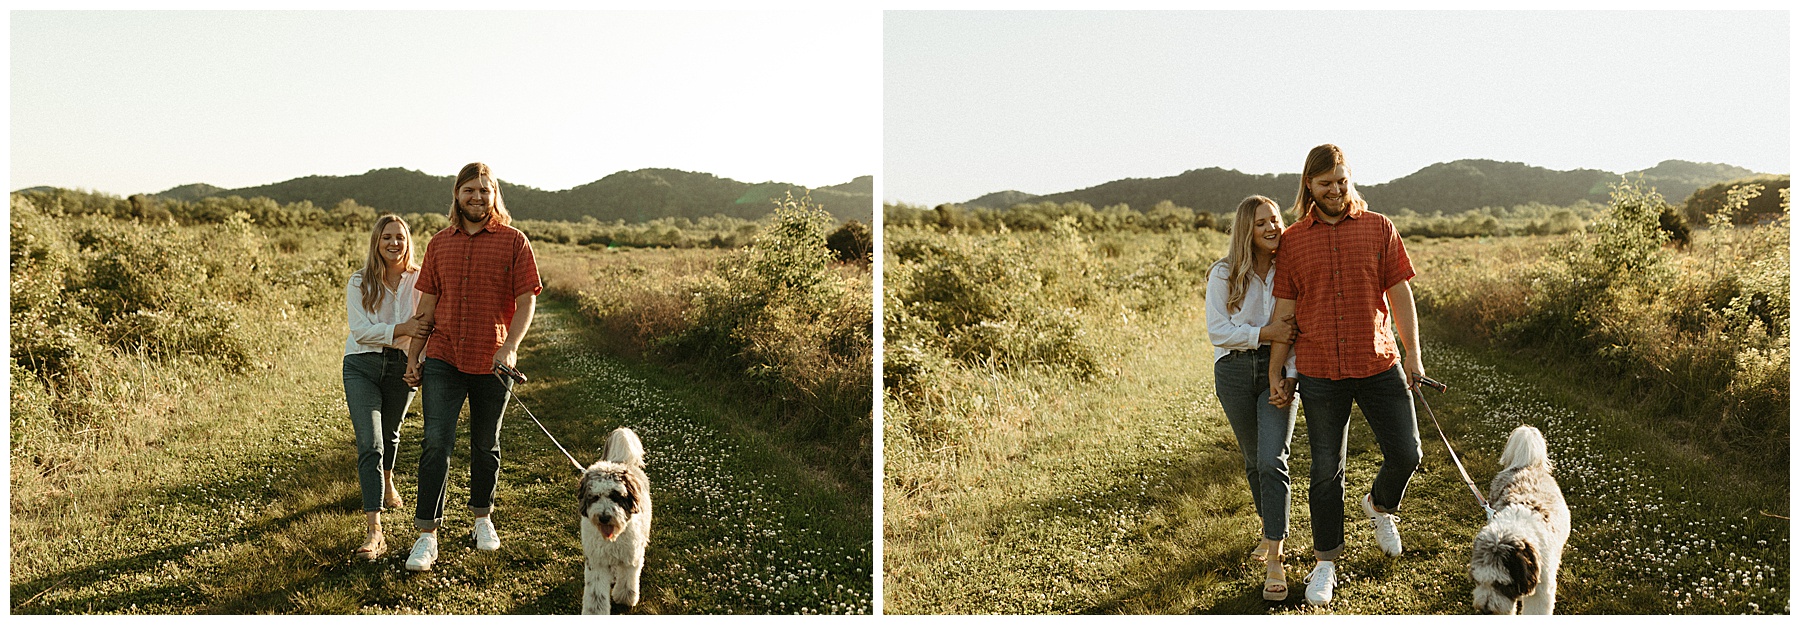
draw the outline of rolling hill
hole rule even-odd
[[[1591,169],[1560,171],[1513,162],[1473,159],[1433,164],[1407,176],[1380,184],[1356,186],[1373,207],[1386,213],[1406,209],[1421,213],[1441,212],[1453,214],[1487,206],[1510,206],[1535,202],[1553,205],[1570,205],[1582,200],[1605,203],[1609,196],[1609,185],[1620,180],[1621,174]],[[1246,174],[1236,170],[1213,167],[1186,171],[1176,176],[1117,180],[1082,189],[1038,196],[1016,191],[990,193],[963,204],[998,209],[1025,202],[1082,202],[1097,207],[1124,204],[1145,211],[1164,200],[1182,206],[1219,213],[1232,211],[1241,199],[1254,193],[1274,198],[1285,206],[1292,203],[1299,184],[1299,174]],[[1629,179],[1643,179],[1672,203],[1682,203],[1697,190],[1716,183],[1755,175],[1753,171],[1733,165],[1666,160],[1651,168],[1622,174]]]
[[[769,200],[791,190],[797,195],[808,191],[800,185],[777,182],[747,183],[708,174],[670,169],[644,169],[614,173],[598,180],[563,191],[548,191],[501,179],[501,189],[508,209],[519,219],[579,221],[588,216],[603,222],[618,220],[635,223],[666,217],[696,218],[721,215],[755,220],[769,213],[774,206]],[[203,184],[182,185],[153,195],[158,198],[189,201],[211,196],[267,197],[282,204],[307,200],[320,207],[331,207],[347,199],[384,211],[429,213],[447,211],[452,176],[435,176],[403,168],[385,168],[350,176],[308,176],[260,186],[229,189]],[[873,176],[863,176],[849,182],[810,190],[812,199],[837,218],[873,221]]]

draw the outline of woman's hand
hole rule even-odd
[[[1271,376],[1270,391],[1270,404],[1278,408],[1287,408],[1296,398],[1297,378],[1278,378]]]
[[[407,385],[415,388],[420,386],[422,379],[421,367],[416,364],[409,364],[407,369],[402,378]]]
[[[412,317],[407,321],[396,325],[394,331],[395,337],[407,336],[422,339],[428,338],[432,330],[432,324],[422,319],[423,314]]]
[[[1285,316],[1278,320],[1273,320],[1262,328],[1259,333],[1260,340],[1276,343],[1292,344],[1297,336],[1298,330],[1293,324],[1294,316],[1290,314]]]

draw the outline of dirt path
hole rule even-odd
[[[574,470],[515,403],[505,413],[501,480],[494,515],[504,545],[498,552],[475,552],[468,536],[466,419],[454,451],[440,558],[431,573],[413,574],[401,567],[414,534],[410,529],[420,431],[417,399],[404,426],[397,472],[406,508],[384,515],[391,552],[372,564],[354,560],[350,553],[362,539],[362,519],[335,357],[297,360],[312,369],[296,385],[256,398],[260,407],[231,417],[201,418],[190,433],[142,453],[136,464],[183,469],[121,488],[104,509],[75,509],[71,521],[13,522],[12,610],[16,613],[572,613],[580,610],[581,554],[573,509]],[[745,442],[725,400],[656,371],[593,354],[582,346],[582,323],[570,306],[545,299],[519,361],[533,381],[518,388],[518,396],[581,462],[588,463],[613,426],[633,426],[645,443],[657,513],[638,613],[759,613],[868,612],[873,602],[867,502],[846,501],[836,489],[817,487],[803,471],[774,459],[776,454]],[[129,475],[91,477],[132,481]]]

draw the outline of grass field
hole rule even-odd
[[[141,435],[138,446],[110,443],[118,454],[54,472],[56,479],[21,480],[22,459],[15,456],[11,524],[11,611],[18,614],[371,613],[575,613],[580,607],[581,552],[571,506],[575,477],[569,464],[514,403],[506,414],[501,482],[495,515],[504,547],[493,553],[475,552],[468,538],[466,443],[453,454],[447,521],[439,561],[431,573],[411,574],[401,567],[414,533],[409,530],[421,423],[415,410],[403,426],[397,477],[407,508],[384,515],[391,552],[371,564],[351,558],[363,528],[340,377],[341,320],[321,315],[302,325],[293,344],[270,356],[280,366],[236,376],[197,376],[183,381],[165,429]],[[566,303],[544,298],[519,363],[533,378],[518,395],[579,459],[589,463],[608,430],[621,424],[636,428],[645,442],[657,514],[638,613],[867,613],[873,608],[870,504],[867,495],[793,461],[753,424],[744,407],[679,375],[600,354],[591,327]]]
[[[944,375],[961,385],[953,395],[888,391],[884,497],[884,609],[891,613],[1256,614],[1260,613],[1473,614],[1467,565],[1470,540],[1485,520],[1421,409],[1424,467],[1413,479],[1400,515],[1407,551],[1397,560],[1380,555],[1353,496],[1366,490],[1381,460],[1365,424],[1353,416],[1348,454],[1347,541],[1336,600],[1324,609],[1300,601],[1300,579],[1312,566],[1305,480],[1309,466],[1303,411],[1293,444],[1294,514],[1287,551],[1294,590],[1287,602],[1267,603],[1260,598],[1260,570],[1248,556],[1258,528],[1234,440],[1212,392],[1211,355],[1198,293],[1157,315],[1085,325],[1086,335],[1106,353],[1105,374],[1084,379],[1040,368],[960,364]],[[1574,516],[1574,534],[1564,565],[1557,609],[1564,614],[1787,613],[1790,569],[1786,474],[1750,471],[1638,413],[1633,398],[1596,393],[1577,361],[1554,367],[1462,339],[1462,328],[1426,317],[1425,370],[1452,390],[1427,397],[1478,484],[1485,489],[1506,433],[1522,422],[1543,428]],[[944,434],[915,446],[922,424]]]

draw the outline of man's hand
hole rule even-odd
[[[1403,364],[1403,375],[1407,388],[1412,391],[1417,391],[1419,386],[1419,380],[1426,377],[1421,362],[1416,358],[1413,359],[1407,359]]]
[[[409,365],[406,372],[403,375],[403,380],[408,386],[416,388],[419,387],[422,381],[422,375],[420,367]]]
[[[1298,379],[1292,378],[1277,378],[1271,377],[1270,390],[1270,404],[1278,408],[1287,408],[1296,399],[1295,394]]]
[[[493,358],[493,362],[497,364],[503,364],[508,367],[516,367],[517,356],[515,347],[509,344],[502,344],[496,352]]]

